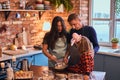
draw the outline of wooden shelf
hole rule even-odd
[[[0,11],[39,11],[42,12],[47,10],[29,10],[17,9],[18,10],[10,9],[1,9]]]
[[[17,9],[18,10],[10,9],[1,9],[0,12],[4,12],[5,18],[6,21],[9,16],[10,12],[15,12],[22,11],[26,12],[31,11],[29,12],[33,11],[31,12],[37,12],[35,11],[39,12],[39,18],[40,18],[43,12],[47,10],[29,10]]]

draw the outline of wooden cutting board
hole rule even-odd
[[[27,53],[29,51],[21,50],[23,49],[20,49],[16,50],[6,50],[2,52],[5,54],[14,56],[12,55],[18,55]]]

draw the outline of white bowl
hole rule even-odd
[[[59,62],[55,64],[55,69],[60,70],[62,70],[66,68],[68,66],[63,62]]]
[[[36,4],[36,9],[39,10],[44,10],[44,4]]]

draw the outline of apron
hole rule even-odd
[[[57,59],[63,59],[63,58],[65,55],[67,47],[67,41],[65,37],[61,37],[63,38],[58,38],[57,42],[55,44],[55,48],[53,50],[49,50],[49,52],[53,55],[57,57]],[[49,67],[54,67],[55,64],[56,63],[50,60],[49,60],[48,64],[49,62]]]

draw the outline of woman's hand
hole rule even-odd
[[[53,62],[58,62],[57,57],[53,55],[51,55],[50,60],[55,61]]]
[[[67,64],[68,64],[68,58],[66,57],[64,57],[63,61]]]
[[[83,75],[83,80],[89,80],[89,76],[87,75]]]

